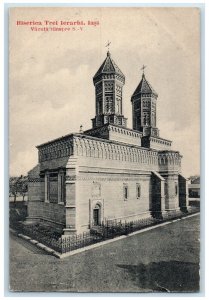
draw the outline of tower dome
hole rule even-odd
[[[102,77],[106,75],[114,75],[124,83],[125,83],[125,77],[124,75],[120,69],[111,57],[109,50],[108,49],[106,58],[96,73],[93,78],[94,83],[95,83]]]
[[[123,115],[122,96],[122,92],[123,86],[125,82],[125,76],[117,65],[111,57],[109,50],[108,49],[107,55],[104,61],[96,73],[93,78],[93,82],[95,87],[96,103],[96,116],[92,120],[93,128],[102,126],[106,124],[113,124],[121,126],[126,127],[127,119]]]
[[[149,94],[157,98],[158,96],[158,95],[149,82],[146,80],[145,75],[143,72],[142,77],[142,78],[139,84],[134,92],[132,96],[132,98],[137,95],[145,94]]]
[[[133,128],[135,130],[142,132],[144,136],[150,135],[153,136],[159,136],[159,131],[157,127],[156,126],[156,104],[158,95],[146,78],[144,72],[143,72],[141,81],[140,82],[134,92],[131,98],[132,106]]]

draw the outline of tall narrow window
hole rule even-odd
[[[128,198],[128,186],[129,185],[125,184],[124,183],[123,188],[124,200],[127,200]]]
[[[112,96],[106,96],[106,106],[105,104],[106,109],[106,113],[113,113],[113,100]]]
[[[178,183],[175,183],[175,195],[179,194],[178,193]]]
[[[141,194],[141,187],[139,183],[137,183],[136,186],[136,197],[139,198],[140,198]]]
[[[115,111],[119,114],[123,113],[121,111],[121,99],[119,98],[117,98],[117,111]]]

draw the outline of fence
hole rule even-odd
[[[33,239],[55,250],[56,251],[61,252],[62,248],[62,243],[59,235],[55,233],[53,234],[48,232],[47,229],[45,231],[43,226],[41,227],[37,225],[25,225],[21,223],[17,224],[16,224],[14,229],[18,232],[28,236]]]
[[[60,237],[60,235],[56,233],[52,234],[46,229],[42,226],[36,225],[30,225],[25,226],[21,223],[16,224],[16,230],[38,241],[60,253],[64,253],[68,252],[90,245],[109,239],[122,235],[126,235],[133,232],[141,229],[147,227],[157,224],[162,223],[169,220],[174,219],[180,218],[185,215],[192,214],[198,211],[198,208],[193,208],[187,213],[181,211],[173,213],[168,213],[162,219],[146,218],[129,222],[125,222],[114,220],[108,221],[95,229],[91,229],[90,232],[85,232],[82,234],[70,236],[66,236]]]
[[[100,235],[95,235],[90,232],[85,232],[82,234],[77,235],[62,237],[61,240],[61,253],[64,253],[84,247],[90,245],[94,244],[103,240],[102,236]]]

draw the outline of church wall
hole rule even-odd
[[[158,155],[159,169],[160,172],[164,173],[168,172],[179,173],[181,172],[181,157],[179,153],[178,152],[170,151],[160,151]]]
[[[169,211],[170,210],[179,210],[179,189],[178,178],[178,174],[174,174],[170,173],[171,174],[162,174],[162,175],[165,179],[165,209]]]
[[[135,146],[127,145],[111,141],[106,141],[80,134],[72,135],[70,146],[73,151],[73,155],[65,156],[68,152],[67,149],[59,154],[64,156],[50,159],[50,156],[44,157],[50,150],[42,149],[42,160],[39,166],[39,171],[36,176],[39,179],[31,185],[29,198],[33,201],[29,205],[29,217],[37,217],[57,223],[65,223],[65,234],[73,234],[89,230],[89,227],[93,225],[93,208],[97,205],[101,208],[100,215],[100,220],[113,219],[128,221],[141,218],[148,215],[151,208],[150,201],[152,189],[151,172],[155,171],[167,174],[169,170],[177,173],[180,167],[180,158],[178,152],[163,151],[159,152]],[[66,169],[66,201],[65,205],[56,203],[47,203],[47,196],[45,184],[47,183],[48,174],[57,173],[59,168]],[[176,209],[178,202],[178,196],[173,197],[173,186],[174,182],[172,177],[166,177],[168,183],[167,200],[165,209]],[[140,186],[140,197],[137,197],[136,187]],[[53,185],[57,177],[52,177]],[[38,201],[36,205],[33,200]],[[59,194],[58,189],[55,193]],[[127,196],[124,196],[126,190]]]
[[[49,181],[50,189],[49,193],[50,195],[50,199],[46,199],[46,181],[45,174],[49,174],[54,169],[55,163],[57,167],[66,164],[66,158],[57,159],[57,163],[54,158],[54,160],[48,160],[40,163],[38,169],[36,169],[36,172],[30,171],[28,175],[29,176],[28,189],[28,221],[33,220],[38,220],[46,222],[51,222],[51,225],[57,227],[64,227],[65,223],[65,207],[64,203],[58,205],[58,182],[53,180],[53,182]],[[48,170],[44,173],[43,170]]]
[[[100,167],[105,167],[110,161],[110,166],[115,167],[122,166],[126,168],[136,170],[134,169],[151,170],[159,170],[158,161],[158,155],[157,151],[153,150],[148,150],[140,147],[128,145],[110,141],[106,141],[88,137],[83,137],[78,135],[74,137],[74,144],[75,142],[74,152],[75,156],[83,157],[84,161],[87,158],[89,162],[93,161],[92,167],[97,165]]]
[[[146,216],[149,215],[149,177],[143,178],[143,176],[139,176],[136,180],[136,176],[128,175],[123,179],[118,177],[113,180],[112,175],[105,174],[101,178],[96,174],[87,180],[88,176],[83,180],[81,179],[77,181],[77,191],[76,218],[77,216],[76,224],[78,232],[86,231],[89,229],[89,225],[93,225],[93,209],[98,203],[101,207],[101,221],[114,220],[120,221],[125,221],[137,220]],[[96,196],[94,189],[94,185],[100,185],[101,193]],[[126,200],[124,196],[124,186],[128,187],[128,196]],[[137,197],[137,186],[140,185],[140,197]]]
[[[59,224],[65,224],[65,205],[61,204],[46,202],[45,195],[45,183],[43,178],[29,178],[28,189],[28,220],[39,220],[49,222],[58,223],[58,225],[54,225],[59,227]]]
[[[159,150],[171,150],[171,142],[164,139],[159,138],[155,137],[145,136],[146,137],[142,137],[142,146],[148,148]]]
[[[40,177],[40,164],[37,164],[33,169],[28,172],[28,201],[44,201],[44,179]]]
[[[138,165],[138,170],[133,171],[128,164],[130,168],[122,168],[121,163],[119,162],[113,164],[113,161],[103,161],[90,158],[89,159],[79,158],[77,166],[78,170],[75,181],[76,183],[76,228],[78,233],[89,230],[89,225],[93,225],[93,209],[97,204],[101,206],[101,221],[117,219],[117,220],[126,221],[136,220],[150,215],[149,211],[150,205],[150,193],[149,195],[150,179],[151,173],[148,171],[143,171]],[[128,189],[128,195],[126,200],[124,190],[126,186]],[[137,186],[140,190],[140,197],[137,196]]]
[[[62,168],[66,168],[65,167],[69,158],[69,156],[64,157],[51,159],[41,162],[40,167],[40,171],[56,169]]]
[[[62,225],[63,228],[65,224],[65,206],[63,205],[52,203],[47,203],[38,201],[28,202],[28,215],[30,220],[38,220],[53,223],[53,226],[56,227],[56,225],[59,229]]]
[[[39,209],[44,201],[45,194],[44,193],[44,179],[40,177],[40,164],[38,164],[38,165],[28,172],[28,206],[27,204],[28,219],[35,218],[39,218],[40,214],[40,209]]]
[[[184,177],[182,175],[178,175],[179,192],[179,205],[181,209],[182,210],[186,210],[188,205],[188,180]]]
[[[39,178],[35,178],[37,179],[29,179],[30,181],[28,183],[28,201],[44,201],[44,182]]]
[[[117,182],[113,182],[110,184],[104,184],[105,212],[105,216],[109,219],[119,219],[128,221],[140,219],[144,215],[140,215],[149,211],[149,177],[145,179],[144,176],[139,176],[138,179],[134,178],[132,174],[126,177],[130,180],[121,179]],[[125,198],[124,191],[125,186],[128,188],[128,195],[127,199]],[[140,197],[137,197],[137,186],[140,186]],[[117,208],[120,207],[120,209]]]
[[[161,150],[168,150],[172,147],[171,146],[161,143],[161,141],[157,142],[156,141],[152,142],[151,140],[150,144],[150,148],[152,149]]]
[[[85,131],[85,135],[90,136],[116,141],[120,142],[134,145],[139,146],[141,146],[141,138],[142,134],[133,130],[119,126],[111,125],[107,125],[100,128],[98,128]]]
[[[115,130],[110,131],[109,135],[109,139],[117,141],[134,145],[141,146],[141,138],[139,134],[135,133],[134,132],[130,130],[130,131],[122,129],[116,128],[115,129]]]
[[[94,159],[100,164],[98,165],[102,164],[107,161],[117,165],[119,161],[125,166],[129,168],[137,168],[140,164],[140,168],[150,170],[158,170],[158,155],[157,151],[142,148],[139,146],[122,144],[118,142],[101,140],[97,138],[89,137],[79,134],[73,135],[73,141],[70,141],[73,146],[73,152],[69,155],[67,155],[68,151],[66,147],[60,155],[63,155],[63,157],[55,157],[52,159],[48,158],[44,158],[44,153],[41,155],[42,159],[40,163],[40,171],[50,170],[55,169],[61,168],[65,168],[67,164],[69,159],[72,155],[82,157],[89,159]],[[47,145],[43,147],[42,152],[47,152],[49,154],[45,149]],[[53,146],[51,144],[51,149]]]
[[[150,205],[152,213],[152,216],[157,218],[161,217],[165,210],[165,180],[160,174],[156,172],[152,172],[151,181],[151,205]]]

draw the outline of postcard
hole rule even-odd
[[[9,266],[10,278],[10,291],[17,292],[154,293],[198,293],[200,289],[200,85],[200,8],[194,7],[13,7],[9,9],[9,127],[10,173],[9,184],[10,252]]]

